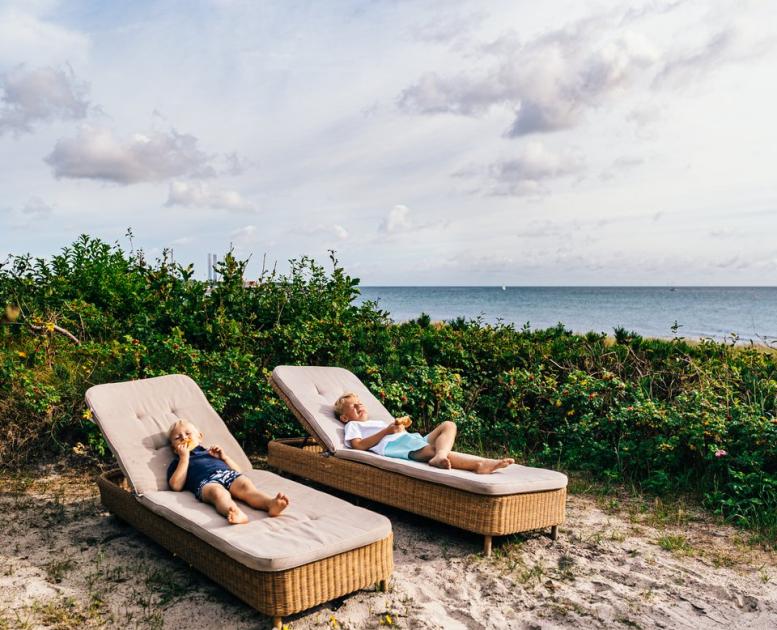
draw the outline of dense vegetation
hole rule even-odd
[[[0,327],[0,465],[17,466],[42,455],[73,450],[94,457],[107,457],[102,439],[88,418],[82,395],[92,384],[181,372],[193,377],[248,451],[260,449],[273,437],[299,434],[300,428],[268,386],[268,373],[278,364],[341,365],[356,372],[393,413],[409,413],[423,430],[446,418],[458,422],[464,448],[510,453],[526,461],[565,469],[589,471],[600,478],[633,482],[652,492],[690,491],[702,497],[708,507],[741,524],[762,529],[774,539],[777,531],[777,364],[773,354],[719,343],[652,340],[617,329],[614,341],[600,334],[576,335],[559,326],[539,332],[460,319],[437,325],[424,316],[413,322],[395,324],[372,303],[355,305],[359,281],[348,276],[333,257],[331,272],[306,257],[292,262],[290,273],[263,272],[255,286],[243,288],[244,262],[228,255],[220,266],[222,282],[211,286],[193,279],[191,270],[164,257],[151,264],[142,255],[84,236],[50,261],[15,255],[0,266],[0,308],[6,309]]]

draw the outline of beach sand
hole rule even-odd
[[[395,570],[388,592],[362,591],[287,618],[290,629],[394,627],[420,629],[521,628],[777,628],[777,554],[746,543],[747,534],[679,503],[669,506],[637,497],[604,495],[577,482],[569,498],[567,520],[556,543],[540,532],[497,539],[492,558],[482,557],[480,537],[396,510],[365,502],[361,504],[384,513],[393,521],[395,540]],[[108,513],[100,505],[92,472],[75,474],[49,467],[34,475],[0,477],[0,628],[34,628],[109,627],[266,628],[271,622]]]

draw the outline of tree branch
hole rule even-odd
[[[53,331],[57,332],[65,336],[78,345],[82,345],[81,344],[80,340],[71,333],[65,329],[57,325],[53,325]],[[33,331],[40,332],[46,330],[48,326],[40,325],[28,324]]]

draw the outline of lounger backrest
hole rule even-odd
[[[169,375],[154,378],[93,386],[85,394],[86,401],[129,483],[136,494],[168,489],[165,471],[173,457],[168,441],[167,430],[176,419],[186,419],[196,425],[205,435],[203,446],[220,445],[241,469],[251,469],[251,464],[244,452],[194,381],[186,375]]]
[[[335,367],[300,366],[278,366],[273,370],[272,377],[275,384],[284,394],[297,411],[302,415],[315,432],[314,436],[330,451],[346,448],[344,442],[344,426],[334,415],[333,404],[343,394],[349,392],[356,393],[367,407],[370,419],[377,420],[392,421],[393,417],[378,400],[353,373],[343,368]]]

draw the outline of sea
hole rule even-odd
[[[425,313],[434,321],[448,321],[461,317],[480,320],[485,323],[508,323],[520,328],[527,324],[531,329],[543,329],[562,323],[566,328],[579,333],[594,331],[611,335],[618,326],[646,337],[666,338],[681,337],[691,340],[707,338],[734,343],[751,343],[773,345],[777,344],[777,287],[530,287],[508,286],[363,286],[359,301],[372,300],[396,322],[414,319]]]

